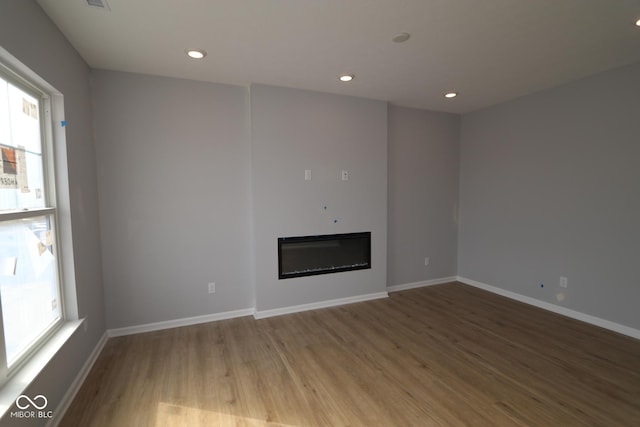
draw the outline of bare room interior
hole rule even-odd
[[[410,426],[625,426],[640,425],[640,166],[640,2],[636,0],[405,0],[184,0],[0,0],[0,426]]]

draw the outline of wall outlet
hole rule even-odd
[[[424,261],[424,265],[427,266],[431,265],[430,264],[430,259],[429,257],[425,257]]]
[[[215,282],[211,282],[209,283],[208,284],[208,293],[210,293],[211,294],[216,292]]]
[[[349,174],[348,170],[342,170],[341,177],[342,180],[344,181],[348,181],[349,179]]]
[[[562,288],[567,288],[568,286],[568,278],[563,276],[560,276],[559,285]]]

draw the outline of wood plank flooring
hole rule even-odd
[[[640,341],[457,283],[391,293],[390,298],[259,320],[248,317],[110,339],[60,425],[64,426],[348,426],[640,426]]]

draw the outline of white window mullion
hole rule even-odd
[[[0,222],[10,221],[20,219],[30,218],[42,216],[53,215],[55,214],[55,208],[51,207],[49,208],[42,208],[25,210],[17,211],[12,211],[4,213],[0,213]]]

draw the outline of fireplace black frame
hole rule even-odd
[[[284,279],[316,275],[328,274],[356,270],[371,269],[371,232],[361,232],[357,233],[352,233],[304,236],[288,237],[278,238],[278,279]],[[336,241],[349,241],[357,239],[363,240],[364,260],[356,264],[318,268],[312,268],[301,271],[283,271],[283,246],[289,244],[314,243]]]

